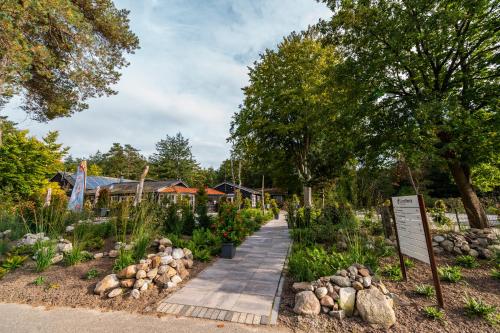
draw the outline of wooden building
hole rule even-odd
[[[235,192],[238,190],[241,194],[243,199],[247,198],[251,199],[252,207],[256,207],[258,200],[262,200],[261,192],[247,187],[228,182],[222,182],[213,188],[224,193],[225,193],[229,201],[234,201],[235,196]]]

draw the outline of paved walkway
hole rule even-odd
[[[188,282],[183,288],[161,302],[157,310],[161,312],[171,313],[186,316],[221,320],[251,324],[274,324],[278,312],[273,313],[273,304],[278,301],[281,291],[279,287],[282,271],[290,244],[290,240],[285,218],[281,214],[280,219],[271,221],[264,225],[260,230],[249,237],[236,249],[236,256],[232,259],[219,259],[212,265]]]
[[[205,320],[198,320],[190,318],[173,316],[163,316],[159,319],[155,316],[143,315],[117,311],[101,312],[97,310],[61,307],[46,309],[42,307],[33,307],[29,305],[0,303],[0,332],[19,333],[44,332],[51,333],[78,333],[82,332],[101,333],[131,333],[144,332],[153,333],[157,332],[186,333],[255,333],[260,332],[285,333],[290,331],[283,327],[274,327],[251,326],[228,322],[222,323]]]

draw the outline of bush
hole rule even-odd
[[[452,220],[445,215],[446,213],[446,205],[443,200],[437,200],[434,205],[434,208],[429,209],[432,218],[434,222],[435,223],[442,226],[449,226],[453,225],[453,224]]]
[[[441,280],[446,281],[453,283],[455,283],[461,280],[462,279],[461,268],[457,266],[449,266],[447,265],[443,267],[438,267],[438,273]]]
[[[151,243],[151,237],[149,233],[147,232],[142,232],[134,238],[134,243],[133,252],[132,256],[135,261],[138,261],[142,259],[146,256],[147,249],[148,249]]]
[[[436,307],[430,306],[428,306],[423,309],[424,314],[429,318],[433,320],[441,320],[443,319],[445,315],[444,310],[440,309]]]
[[[500,269],[492,269],[492,270],[491,274],[492,278],[499,280],[500,280]]]
[[[496,312],[496,307],[488,304],[484,302],[480,299],[475,299],[466,295],[464,299],[465,303],[465,312],[467,316],[472,317],[482,317],[484,318]]]
[[[312,281],[320,277],[332,275],[341,267],[347,266],[343,256],[337,253],[328,254],[322,246],[308,247],[301,247],[298,245],[294,245],[288,263],[289,273],[295,281]]]
[[[64,264],[67,266],[72,266],[77,264],[85,260],[84,254],[81,250],[76,244],[69,253],[64,254]]]
[[[435,295],[435,290],[433,286],[425,284],[420,284],[416,286],[415,292],[420,295],[422,295],[428,298],[430,298]]]
[[[404,258],[404,263],[406,268],[410,269],[414,267],[415,265],[414,261],[412,261],[412,260],[408,258]]]
[[[47,269],[51,264],[56,252],[55,246],[50,242],[39,242],[35,243],[36,261],[36,271],[41,272]]]
[[[20,246],[18,246],[10,250],[10,255],[25,255],[30,257],[34,255],[34,247],[30,245],[26,244]]]
[[[477,262],[476,258],[470,255],[460,255],[455,258],[455,264],[462,267],[469,268],[474,268],[479,267],[479,263]]]
[[[0,268],[0,279],[2,279],[8,272],[9,271],[1,267]]]
[[[9,245],[8,241],[0,240],[0,256],[1,256],[8,252],[9,250]]]
[[[119,254],[114,264],[113,269],[114,272],[118,272],[124,268],[130,265],[134,264],[134,260],[132,252],[130,251],[124,250],[123,248],[119,250]]]

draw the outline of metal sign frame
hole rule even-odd
[[[440,308],[444,308],[444,302],[439,278],[433,250],[429,224],[427,217],[424,200],[422,195],[417,195],[422,224],[429,258],[429,264],[431,267],[432,274],[435,288],[437,301]],[[401,251],[400,241],[398,233],[396,218],[394,210],[394,206],[391,199],[391,210],[394,221],[395,232],[397,243],[398,252],[399,258],[403,279],[406,283],[407,279],[407,273],[404,261],[403,253]]]

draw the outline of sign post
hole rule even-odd
[[[396,226],[395,230],[396,234],[400,264],[404,280],[407,281],[407,276],[403,258],[403,254],[429,264],[431,268],[439,307],[444,308],[443,297],[434,256],[429,226],[425,209],[425,204],[421,195],[416,195],[412,196],[393,197],[392,202],[393,214]]]

